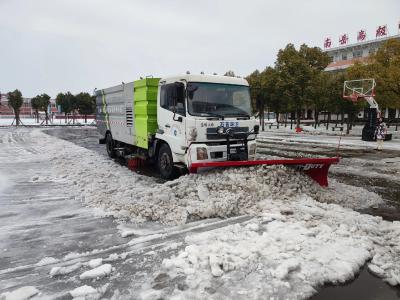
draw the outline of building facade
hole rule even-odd
[[[13,110],[8,104],[7,94],[0,94],[0,118],[5,118],[14,117],[14,114]],[[23,117],[33,117],[35,112],[32,108],[31,103],[31,98],[23,98],[23,104],[21,107],[20,112],[20,116]],[[50,99],[50,108],[52,113],[56,113],[57,111],[56,104],[54,99]]]
[[[396,39],[400,40],[400,34],[395,35],[383,37],[371,40],[366,40],[362,41],[352,44],[345,44],[337,47],[331,48],[324,48],[324,52],[328,54],[332,61],[326,68],[325,70],[331,72],[343,71],[344,70],[352,65],[357,61],[362,61],[367,59],[371,54],[375,53],[380,46],[385,42],[390,39]]]
[[[381,45],[390,39],[396,39],[400,41],[400,34],[389,36],[387,33],[387,26],[379,26],[376,31],[376,39],[366,40],[366,33],[364,30],[360,30],[357,34],[357,43],[348,44],[349,38],[347,34],[342,35],[339,39],[339,46],[335,47],[331,47],[331,42],[329,38],[325,39],[323,51],[328,54],[332,61],[324,70],[328,72],[341,72],[353,65],[354,63],[366,61],[371,54],[375,53]],[[400,108],[394,109],[381,108],[383,117],[392,120],[398,118],[400,114]],[[361,119],[364,118],[364,112],[360,112],[357,117]],[[400,29],[400,23],[399,25],[399,31]]]

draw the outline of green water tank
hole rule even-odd
[[[146,78],[140,80],[134,81],[134,119],[136,138],[136,146],[141,148],[148,149],[149,136],[156,133],[157,127],[157,103],[158,85],[160,78]]]

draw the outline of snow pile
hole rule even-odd
[[[26,300],[31,298],[39,293],[39,292],[35,287],[31,286],[24,286],[13,291],[0,294],[0,299],[3,300]]]
[[[107,289],[109,284],[105,284],[105,285],[96,289],[91,286],[85,285],[78,287],[68,293],[72,296],[73,300],[96,300],[100,299]]]
[[[76,271],[82,267],[82,265],[81,263],[77,263],[72,265],[63,267],[61,266],[57,266],[52,268],[50,271],[49,275],[52,277],[63,275],[66,275],[72,273]]]
[[[90,268],[96,268],[102,265],[102,263],[103,259],[101,258],[98,258],[90,260],[88,264]]]
[[[103,264],[105,265],[101,265],[93,269],[86,271],[80,275],[80,279],[82,280],[89,279],[99,279],[104,277],[110,274],[112,270],[112,266],[109,264]]]
[[[13,185],[9,182],[9,181],[7,177],[1,173],[0,174],[0,192],[3,192],[4,191],[11,186]]]
[[[43,266],[56,263],[60,261],[59,260],[55,258],[51,257],[45,257],[42,259],[37,263],[35,264],[38,266]]]
[[[57,177],[52,179],[61,183],[69,194],[74,189],[86,204],[101,211],[106,215],[111,215],[122,220],[126,219],[136,222],[140,222],[148,220],[156,221],[166,224],[183,224],[189,221],[213,217],[227,217],[246,214],[257,215],[265,211],[264,202],[273,199],[285,201],[294,201],[299,195],[306,195],[322,202],[346,204],[351,207],[364,207],[382,201],[380,197],[363,189],[357,188],[351,188],[343,184],[335,183],[328,189],[322,188],[306,176],[289,168],[281,166],[260,166],[245,168],[234,168],[223,170],[216,170],[201,174],[188,175],[166,183],[158,183],[157,179],[139,175],[134,173],[104,156],[66,141],[49,136],[36,130],[31,132],[32,139],[42,141],[33,147],[36,155],[41,156],[52,157],[52,164]]]
[[[381,199],[373,193],[373,196],[380,199],[367,200],[372,196],[366,193],[359,197],[355,197],[353,192],[338,194],[336,190],[322,188],[305,176],[293,170],[280,166],[262,166],[211,171],[206,174],[190,175],[181,177],[174,181],[161,184],[157,183],[154,179],[134,174],[104,157],[66,142],[61,153],[55,159],[61,177],[75,185],[81,192],[84,200],[88,205],[99,208],[116,217],[139,221],[149,220],[158,221],[165,224],[182,224],[192,220],[213,217],[226,217],[243,214],[257,214],[264,209],[258,204],[265,199],[273,199],[290,200],[301,194],[309,195],[323,202],[333,202],[339,197],[339,202],[344,203],[350,199],[359,203],[377,202]],[[69,155],[73,152],[73,157],[66,159]]]
[[[270,212],[253,219],[247,224],[237,224],[186,237],[187,246],[175,257],[164,259],[161,270],[152,281],[148,283],[146,288],[153,288],[154,292],[145,291],[141,296],[145,299],[157,292],[157,297],[184,299],[253,299],[273,297],[279,299],[292,299],[307,298],[316,292],[317,288],[325,283],[343,283],[355,276],[366,261],[372,258],[370,269],[392,285],[400,284],[400,224],[386,222],[377,217],[360,214],[333,204],[319,203],[304,195],[291,204],[282,205],[282,201],[269,201],[268,208]],[[161,289],[158,282],[161,275],[164,279],[166,288]]]

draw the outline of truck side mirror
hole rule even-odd
[[[259,132],[259,125],[255,125],[254,128],[254,134],[258,134]]]
[[[179,115],[176,119],[176,106],[174,106],[173,113],[173,120],[175,121],[182,122],[183,120],[184,119],[180,116]]]

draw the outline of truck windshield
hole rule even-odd
[[[246,117],[250,117],[251,111],[250,95],[248,86],[227,84],[195,82],[189,82],[187,86],[188,102],[188,112],[192,115],[199,116]]]

